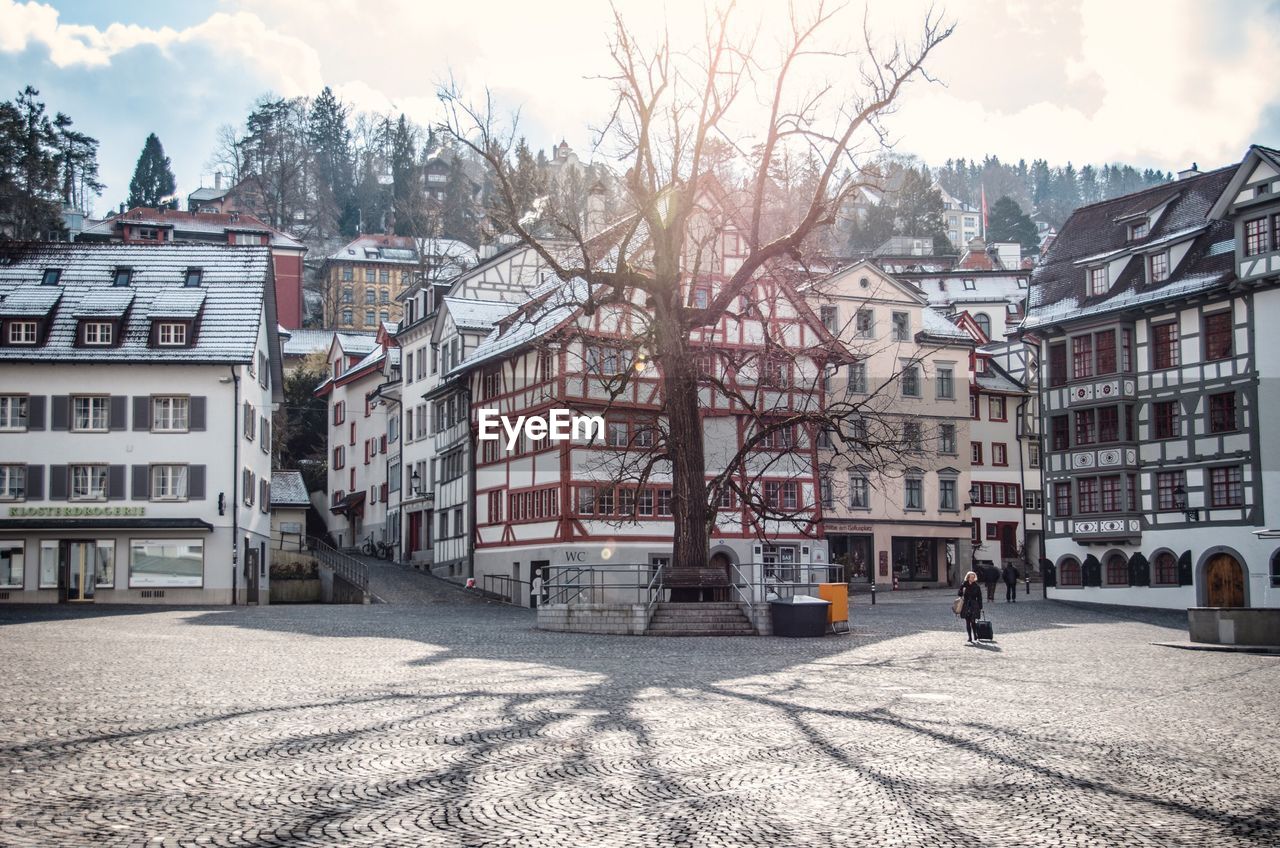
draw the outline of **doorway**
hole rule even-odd
[[[1001,548],[1001,559],[1014,559],[1018,557],[1017,533],[1017,522],[998,522]]]
[[[61,562],[62,578],[60,582],[64,589],[63,601],[71,603],[93,602],[98,566],[98,547],[95,540],[68,540],[61,543]]]
[[[1231,554],[1221,553],[1210,558],[1206,568],[1207,607],[1244,607],[1244,578],[1242,565]]]

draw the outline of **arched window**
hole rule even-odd
[[[1059,578],[1058,582],[1060,586],[1073,587],[1078,587],[1082,585],[1081,565],[1079,561],[1071,556],[1063,560],[1059,567]]]
[[[1107,557],[1105,571],[1105,586],[1126,586],[1130,584],[1127,559],[1123,554],[1115,553]]]
[[[1171,552],[1165,551],[1156,556],[1151,565],[1151,586],[1174,586],[1178,584],[1177,561]],[[1274,575],[1276,566],[1273,560],[1273,573]]]
[[[1280,587],[1280,549],[1273,554],[1271,561],[1270,569],[1271,585],[1273,588]]]
[[[991,318],[985,313],[976,313],[973,317],[975,322],[987,337],[991,338]]]

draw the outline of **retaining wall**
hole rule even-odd
[[[1280,608],[1188,608],[1187,613],[1191,641],[1212,644],[1269,646],[1280,647]]]

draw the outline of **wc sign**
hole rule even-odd
[[[477,440],[482,441],[504,441],[507,451],[513,451],[521,435],[531,441],[547,438],[552,441],[605,439],[605,419],[598,415],[576,415],[570,410],[557,408],[549,410],[547,416],[533,415],[522,415],[512,419],[493,409],[482,408],[477,411]]]

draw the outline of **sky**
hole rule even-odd
[[[503,109],[521,112],[521,129],[536,150],[565,139],[589,159],[593,133],[609,116],[609,6],[599,0],[453,0],[135,0],[131,2],[0,0],[0,98],[10,98],[28,83],[38,88],[49,110],[70,114],[78,128],[100,140],[99,163],[106,190],[96,205],[99,214],[121,202],[147,133],[156,132],[172,161],[181,196],[211,181],[209,164],[219,125],[242,125],[254,99],[267,92],[285,96],[314,95],[327,85],[356,110],[403,113],[424,124],[441,118],[437,88],[451,77],[468,92],[489,92]],[[885,125],[895,150],[937,165],[953,157],[1046,158],[1051,164],[1120,162],[1177,171],[1197,161],[1202,170],[1238,161],[1251,142],[1280,147],[1280,0],[1005,0],[956,0],[938,8],[957,27],[926,65],[931,79],[910,85]],[[695,0],[615,0],[620,13],[643,39],[665,28],[676,47],[695,45],[708,9]],[[739,0],[738,31],[766,66],[785,23],[777,0]],[[896,36],[914,38],[929,6],[925,0],[872,3],[867,17],[881,42]],[[830,83],[837,95],[855,83],[850,66],[818,60],[798,78],[806,89]],[[845,47],[862,26],[861,0],[856,0],[827,29],[831,46]]]

